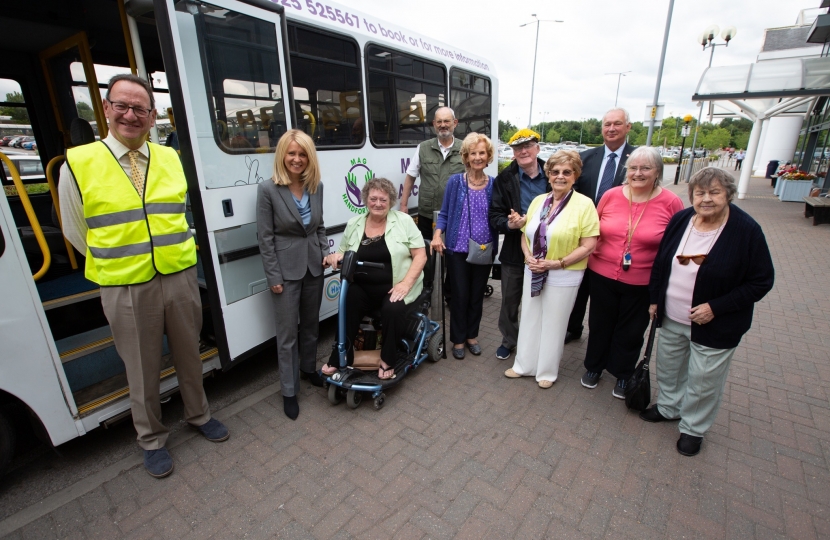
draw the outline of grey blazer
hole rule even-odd
[[[281,285],[286,281],[301,280],[308,270],[312,276],[320,276],[324,270],[322,264],[323,258],[329,254],[329,246],[323,219],[323,186],[321,182],[315,194],[309,194],[311,210],[311,219],[308,226],[304,227],[292,194],[287,186],[277,185],[269,178],[258,184],[257,203],[257,219],[258,241],[268,286]]]

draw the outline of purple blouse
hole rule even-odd
[[[466,253],[469,251],[468,240],[471,236],[470,231],[470,226],[472,226],[472,239],[480,244],[485,244],[491,242],[492,240],[488,223],[488,201],[486,189],[476,190],[469,189],[469,199],[464,201],[459,221],[459,228],[456,245],[449,248],[454,252]],[[472,211],[471,218],[469,217],[471,209]]]

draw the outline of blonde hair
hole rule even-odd
[[[544,167],[544,170],[549,179],[554,166],[559,165],[569,164],[573,169],[574,178],[577,179],[581,175],[582,169],[582,161],[578,152],[567,149],[561,149],[554,153],[547,161]]]
[[[492,142],[486,135],[475,132],[471,132],[463,140],[460,152],[462,163],[468,168],[468,157],[472,149],[476,147],[479,143],[484,142],[486,147],[487,155],[487,163],[489,164],[493,162],[495,151]]]
[[[279,140],[275,152],[274,169],[272,179],[276,185],[291,185],[291,180],[284,162],[290,143],[295,141],[307,155],[308,159],[308,165],[301,175],[302,184],[309,194],[315,194],[321,179],[321,175],[314,142],[306,133],[296,129],[292,129],[283,134]]]

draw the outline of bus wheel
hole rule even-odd
[[[12,426],[8,419],[5,409],[0,409],[0,476],[4,473],[12,459],[14,454],[15,440],[15,434]]]

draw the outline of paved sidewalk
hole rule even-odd
[[[551,389],[541,391],[532,379],[508,380],[501,374],[512,362],[497,360],[499,287],[486,303],[481,338],[483,356],[425,364],[388,394],[385,408],[376,412],[368,402],[356,410],[330,405],[323,390],[303,385],[297,422],[286,419],[275,384],[218,413],[233,433],[228,442],[214,445],[195,435],[173,438],[174,475],[158,481],[145,474],[138,454],[116,467],[0,522],[11,538],[372,538],[681,538],[830,538],[830,311],[830,226],[813,227],[798,203],[779,203],[765,179],[753,179],[749,199],[737,202],[763,226],[775,260],[776,286],[757,307],[753,325],[735,355],[720,413],[697,458],[681,457],[675,450],[677,424],[646,424],[610,394],[615,381],[606,376],[592,392],[579,385],[587,337],[566,346],[559,379]],[[51,504],[58,508],[10,532],[10,526],[30,520]],[[669,187],[687,200],[684,184]]]

